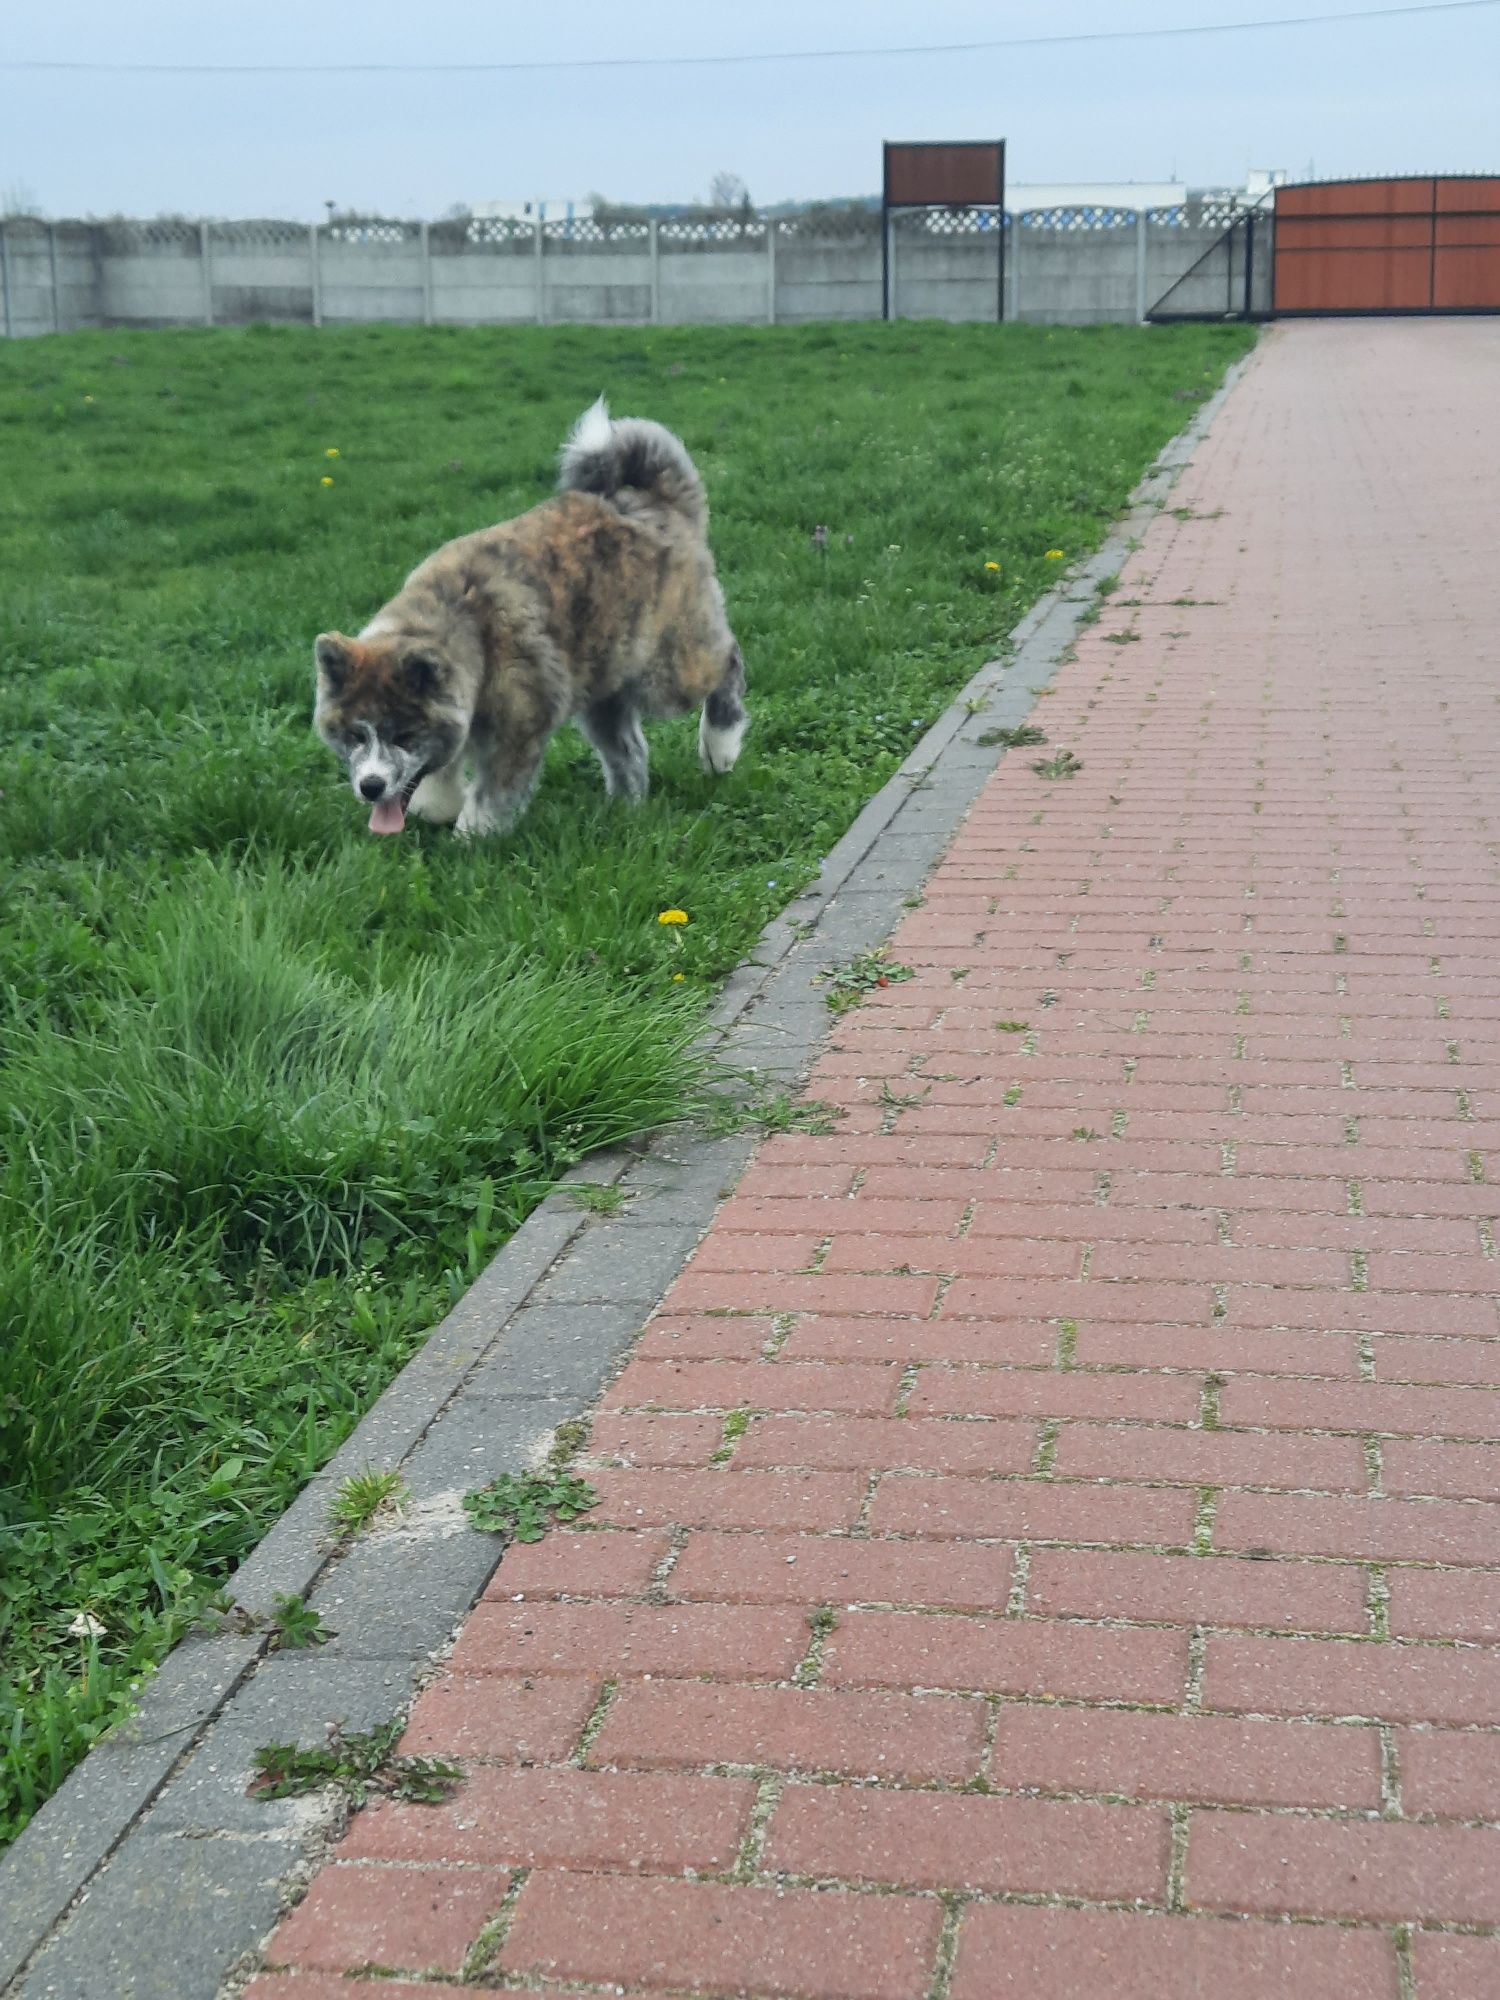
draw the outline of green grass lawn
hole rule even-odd
[[[1093,547],[1146,464],[1250,340],[1239,328],[1057,330],[904,324],[776,330],[279,330],[77,335],[0,346],[0,989],[0,1842],[16,1832],[419,1342],[423,1333],[562,1170],[589,1149],[680,1116],[702,1084],[691,1045],[707,996],[938,712],[1069,557]],[[651,414],[682,431],[707,480],[721,574],[748,666],[753,729],[737,772],[713,783],[697,770],[694,720],[652,729],[654,796],[639,812],[606,811],[592,755],[571,731],[555,740],[538,800],[517,833],[474,850],[431,828],[380,841],[310,728],[311,639],[323,627],[355,630],[432,546],[543,498],[565,428],[602,388],[619,414]]]

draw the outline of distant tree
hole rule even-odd
[[[34,190],[25,181],[16,181],[0,192],[0,217],[12,219],[40,219],[42,211]]]
[[[737,174],[725,170],[715,174],[710,185],[709,206],[716,211],[725,214],[752,212],[751,198],[745,181]]]

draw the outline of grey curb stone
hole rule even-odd
[[[310,1596],[338,1635],[313,1656],[264,1655],[264,1637],[186,1641],[164,1663],[131,1723],[91,1751],[0,1862],[0,1995],[33,2000],[213,2000],[232,1967],[275,1923],[282,1886],[302,1864],[318,1813],[248,1801],[240,1787],[256,1742],[318,1735],[342,1685],[354,1727],[401,1710],[424,1664],[470,1608],[496,1567],[496,1543],[461,1526],[460,1490],[533,1464],[556,1425],[592,1404],[749,1159],[756,1137],[680,1130],[582,1162],[566,1179],[621,1184],[634,1197],[617,1217],[592,1217],[559,1189],[532,1213],[230,1581],[237,1602],[262,1611],[278,1591]],[[977,743],[983,731],[1023,721],[1076,635],[1101,579],[1117,571],[1248,362],[1241,362],[1143,478],[1125,515],[1098,550],[1031,608],[830,850],[816,880],[766,930],[720,994],[709,1020],[716,1031],[744,1024],[720,1049],[731,1063],[782,1082],[804,1074],[832,1023],[817,973],[883,941],[947,847],[1004,751]],[[409,1528],[342,1547],[328,1533],[328,1499],[342,1478],[371,1464],[401,1469],[415,1501]]]

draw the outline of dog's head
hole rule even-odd
[[[441,648],[412,637],[396,635],[354,639],[326,632],[316,640],[317,693],[314,720],[317,732],[347,767],[355,795],[372,806],[370,829],[378,833],[400,833],[413,794],[424,776],[453,762],[467,733],[458,695],[458,672]]]

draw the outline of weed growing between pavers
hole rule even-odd
[[[570,1523],[598,1505],[598,1495],[585,1481],[575,1476],[562,1474],[517,1476],[507,1474],[463,1496],[463,1506],[475,1528],[514,1541],[529,1543],[539,1541],[551,1526]]]
[[[461,1767],[444,1759],[397,1755],[394,1749],[407,1724],[399,1716],[368,1731],[345,1734],[336,1724],[329,1729],[326,1748],[304,1749],[294,1745],[268,1745],[254,1752],[254,1795],[269,1800],[298,1796],[337,1786],[352,1806],[362,1806],[373,1791],[409,1803],[436,1804],[450,1796],[463,1775]]]
[[[395,1514],[409,1495],[398,1471],[368,1468],[341,1481],[330,1503],[329,1515],[332,1526],[344,1533],[355,1534],[365,1531],[383,1514]]]
[[[842,1014],[857,1006],[872,991],[908,981],[915,976],[914,968],[890,960],[884,945],[860,953],[846,965],[816,976],[815,983],[824,985],[826,1002],[831,1012]]]
[[[982,733],[977,739],[978,743],[986,747],[1002,746],[1009,748],[1034,746],[1043,744],[1047,740],[1045,731],[1035,725],[1024,724],[1006,728],[997,728]]]
[[[261,329],[72,335],[0,349],[0,455],[26,472],[0,490],[0,728],[8,749],[0,812],[0,983],[9,995],[0,1048],[0,1506],[1,1510],[0,1841],[16,1832],[360,1415],[471,1276],[574,1159],[679,1114],[691,1099],[704,998],[1059,568],[1095,545],[1149,459],[1250,338],[1239,329],[1029,329],[902,324],[792,329]],[[534,503],[549,487],[561,434],[598,391],[681,428],[709,481],[715,546],[749,669],[753,729],[733,777],[715,784],[698,772],[692,720],[652,730],[654,798],[634,816],[605,811],[592,755],[570,734],[554,741],[538,802],[516,835],[476,852],[428,828],[377,844],[309,725],[311,636],[364,617],[436,543]],[[70,1627],[82,1612],[97,1624],[84,1656]]]

